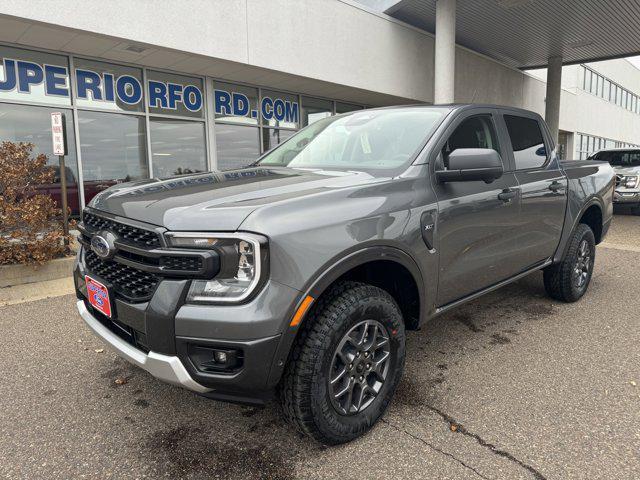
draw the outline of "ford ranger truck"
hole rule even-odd
[[[611,220],[615,176],[609,163],[588,161],[559,162],[547,127],[539,115],[523,110],[487,105],[453,105],[449,106],[410,106],[365,110],[323,119],[301,130],[247,168],[117,185],[97,194],[83,212],[75,278],[78,309],[86,324],[121,356],[160,379],[214,399],[259,404],[279,397],[285,417],[301,431],[326,445],[347,442],[367,432],[386,411],[403,372],[406,333],[468,301],[541,269],[546,290],[553,299],[574,303],[584,295],[591,281],[597,244],[606,236]]]
[[[617,149],[612,149],[602,150],[593,155],[590,159],[608,162],[614,169],[616,176],[616,186],[614,194],[614,205],[626,206],[632,208],[635,214],[640,215],[640,148],[621,148]]]

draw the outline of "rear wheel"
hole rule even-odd
[[[302,432],[325,444],[338,444],[352,440],[368,431],[384,413],[394,393],[404,367],[405,345],[404,327],[400,310],[393,298],[384,290],[363,283],[345,282],[334,287],[322,297],[313,314],[306,321],[299,335],[280,387],[281,401],[286,418]]]
[[[544,271],[544,282],[546,291],[552,298],[566,302],[574,302],[580,299],[588,288],[592,275],[595,257],[595,237],[590,227],[584,224],[579,224],[571,237],[565,257],[561,263],[547,267]]]

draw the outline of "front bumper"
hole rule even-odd
[[[146,302],[131,303],[115,296],[113,300],[113,318],[109,319],[91,307],[88,302],[84,275],[94,275],[86,269],[81,248],[74,272],[78,311],[89,327],[122,357],[147,371],[159,379],[216,399],[253,404],[262,404],[272,397],[274,388],[280,378],[290,345],[287,318],[291,318],[301,292],[273,281],[268,282],[252,301],[240,305],[193,305],[184,303],[190,281],[185,279],[164,279],[159,282],[151,298]],[[242,366],[230,372],[213,372],[199,367],[194,351],[197,348],[233,349],[242,355]]]
[[[640,203],[640,191],[630,190],[632,191],[624,190],[615,190],[614,193],[613,200],[614,204],[636,204]]]
[[[103,340],[123,358],[145,370],[157,378],[168,383],[186,388],[199,393],[211,392],[211,388],[206,387],[196,382],[190,375],[178,357],[165,355],[150,351],[146,353],[131,345],[107,328],[95,317],[89,312],[83,300],[77,300],[77,308],[82,318],[95,334]]]

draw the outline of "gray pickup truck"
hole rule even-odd
[[[404,368],[406,332],[457,306],[540,269],[548,295],[565,303],[579,300],[586,291],[592,275],[596,248],[610,227],[615,176],[609,163],[586,161],[559,163],[549,131],[539,115],[523,110],[489,105],[400,106],[367,110],[322,119],[304,129],[245,169],[118,185],[98,194],[83,212],[79,252],[74,274],[79,312],[90,328],[120,355],[160,379],[215,399],[261,404],[278,395],[286,418],[303,432],[328,445],[351,441],[371,428],[389,405]]]
[[[608,149],[599,151],[590,158],[592,160],[604,161],[609,163],[614,169],[616,176],[616,186],[614,194],[614,205],[621,205],[632,208],[636,214],[640,215],[640,148],[618,148],[616,149]]]

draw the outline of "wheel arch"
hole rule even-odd
[[[602,239],[604,230],[603,217],[604,208],[602,200],[598,197],[594,195],[586,201],[582,207],[574,217],[565,219],[565,227],[570,224],[572,228],[563,232],[560,244],[553,259],[554,263],[560,262],[564,257],[569,246],[569,241],[579,224],[583,223],[587,225],[593,230],[596,241],[596,246]],[[567,212],[568,218],[571,214]]]
[[[397,247],[385,246],[372,246],[353,252],[341,258],[325,269],[310,284],[306,290],[307,294],[318,300],[335,281],[346,280],[355,280],[373,284],[389,292],[399,304],[403,308],[398,298],[399,291],[391,288],[379,279],[376,275],[372,278],[371,273],[377,274],[380,267],[386,266],[391,269],[387,272],[391,278],[400,272],[408,274],[403,280],[412,281],[410,288],[415,288],[415,294],[417,298],[418,308],[413,319],[405,318],[405,323],[409,323],[408,328],[417,327],[425,312],[426,303],[424,297],[424,282],[422,274],[417,264],[409,254]],[[407,312],[403,311],[403,315]]]
[[[320,273],[311,279],[304,288],[294,310],[289,316],[274,358],[268,381],[268,386],[275,386],[280,380],[295,341],[299,333],[305,326],[309,313],[313,311],[322,295],[336,282],[342,280],[354,280],[353,273],[364,274],[368,265],[395,265],[398,270],[408,273],[415,289],[418,303],[415,319],[405,320],[405,326],[409,329],[417,329],[426,314],[427,309],[423,275],[416,261],[405,251],[397,247],[385,245],[375,245],[366,247],[346,254],[329,262],[320,269]],[[293,318],[293,312],[298,310],[308,296],[313,297],[313,302],[308,310],[304,315],[300,324],[295,327],[290,327],[288,322]],[[403,307],[394,293],[389,292],[402,309]]]

